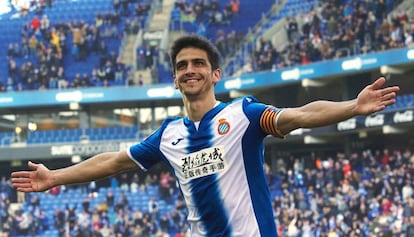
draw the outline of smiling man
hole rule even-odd
[[[181,37],[174,42],[170,53],[173,69],[175,86],[181,93],[187,116],[166,119],[160,128],[142,142],[118,152],[110,152],[99,154],[73,166],[51,171],[42,164],[29,163],[30,171],[20,171],[12,173],[12,184],[21,192],[37,192],[46,190],[58,185],[86,182],[111,176],[117,173],[139,167],[144,170],[149,169],[158,162],[167,162],[175,175],[189,211],[188,218],[192,236],[209,236],[272,237],[277,236],[270,196],[263,168],[263,139],[268,135],[282,138],[291,131],[298,128],[309,128],[323,126],[339,122],[358,115],[367,115],[382,110],[387,106],[395,103],[396,92],[400,91],[398,86],[381,88],[385,82],[385,78],[380,78],[363,89],[355,99],[341,102],[315,101],[300,107],[283,109],[261,103],[249,96],[227,103],[216,101],[214,86],[222,78],[218,50],[207,40],[198,36],[192,35]]]

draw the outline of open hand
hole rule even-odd
[[[360,115],[368,115],[380,111],[384,109],[390,105],[395,104],[396,100],[395,101],[396,93],[401,89],[397,86],[388,87],[384,88],[381,88],[386,81],[384,77],[381,77],[374,82],[363,89],[359,94],[357,98],[357,102],[356,113]]]
[[[12,184],[18,191],[25,192],[39,192],[47,190],[53,187],[50,177],[51,171],[46,167],[42,164],[36,164],[30,161],[29,160],[28,165],[31,171],[19,171],[11,173],[11,180]]]

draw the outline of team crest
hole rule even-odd
[[[227,119],[221,118],[223,119],[219,119],[218,130],[217,128],[218,134],[223,135],[227,134],[230,130],[230,124],[225,120]]]

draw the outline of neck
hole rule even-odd
[[[195,122],[200,121],[204,115],[214,107],[216,103],[216,101],[215,97],[207,98],[203,100],[202,99],[192,100],[188,99],[190,98],[183,97],[183,100],[186,111],[188,115],[189,119]]]

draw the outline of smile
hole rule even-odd
[[[183,81],[185,82],[183,83],[194,83],[199,81],[202,79],[187,79]]]

